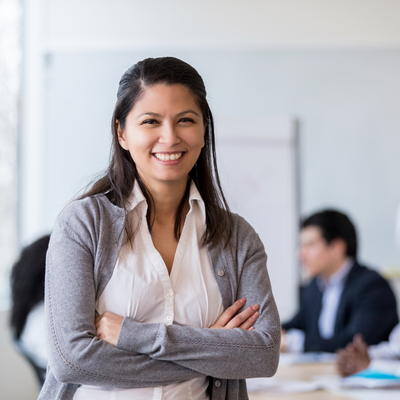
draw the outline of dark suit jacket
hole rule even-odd
[[[333,338],[325,339],[320,336],[318,322],[322,306],[322,293],[314,278],[302,291],[299,311],[292,320],[282,325],[283,329],[288,330],[293,328],[303,330],[305,335],[304,351],[308,352],[313,351],[334,352],[338,349],[345,347],[351,341],[356,333],[361,333],[368,344],[372,345],[387,340],[391,331],[398,322],[398,318],[395,297],[387,281],[376,272],[365,267],[355,263],[348,274],[341,296],[337,312]]]

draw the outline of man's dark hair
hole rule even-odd
[[[314,214],[305,219],[301,223],[301,229],[311,226],[315,226],[320,228],[323,237],[327,242],[329,244],[335,239],[339,238],[344,240],[347,245],[347,249],[346,254],[355,258],[357,257],[357,236],[355,228],[348,216],[336,210],[328,209]]]

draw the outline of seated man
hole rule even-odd
[[[326,210],[313,215],[303,221],[301,226],[300,245],[300,260],[307,272],[313,279],[302,291],[299,310],[292,320],[282,325],[284,331],[294,329],[304,331],[304,342],[302,350],[307,352],[314,351],[333,352],[344,347],[351,341],[356,333],[361,333],[369,345],[378,343],[387,339],[390,333],[398,321],[395,296],[387,282],[376,272],[358,264],[357,259],[357,241],[355,228],[347,216],[335,210]]]
[[[360,334],[355,335],[353,342],[348,344],[346,348],[338,351],[337,364],[338,373],[343,376],[348,376],[361,371],[367,368],[371,368],[394,374],[400,375],[400,323],[393,330],[389,337],[389,342],[380,342],[380,344],[368,347]]]

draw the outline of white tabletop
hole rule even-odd
[[[298,364],[288,364],[284,359],[279,367],[276,376],[265,382],[266,388],[255,391],[249,391],[249,396],[250,400],[353,400],[396,400],[400,399],[400,389],[342,389],[340,386],[340,377],[336,374],[335,364],[332,362],[314,363]],[[255,388],[257,381],[248,380],[248,389]],[[292,391],[297,384],[299,391]],[[259,385],[262,386],[262,380]]]

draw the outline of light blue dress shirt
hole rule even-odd
[[[343,265],[327,280],[320,277],[317,278],[317,284],[323,293],[322,302],[322,307],[318,323],[320,334],[322,338],[329,339],[333,337],[337,311],[346,279],[350,270],[354,263],[354,258],[347,258]]]

